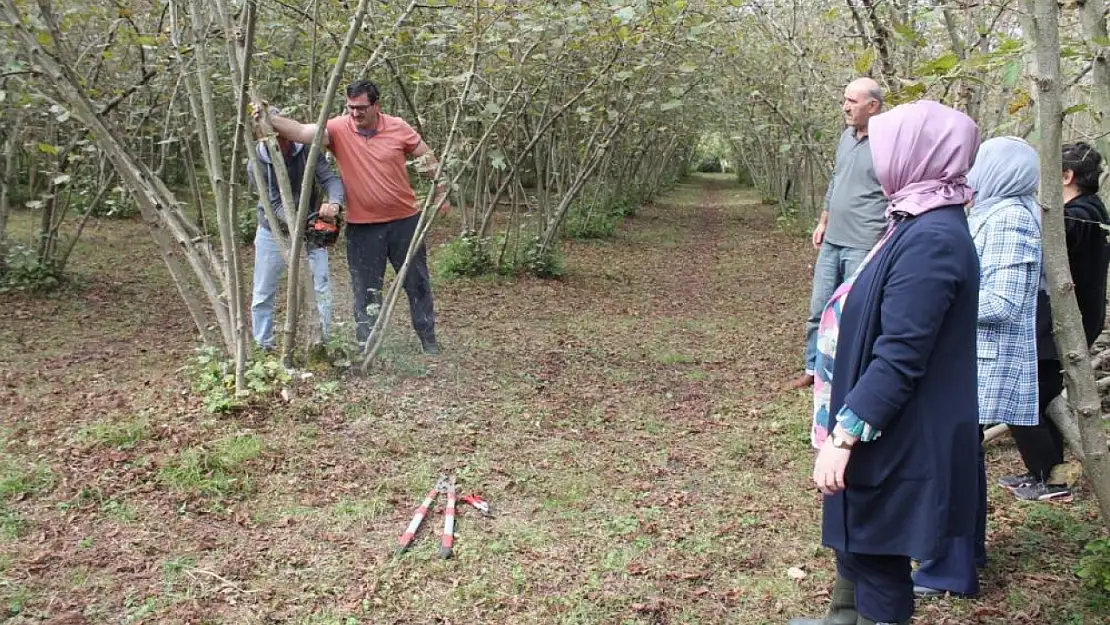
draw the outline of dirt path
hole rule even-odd
[[[831,559],[818,548],[818,501],[809,483],[808,397],[778,392],[799,361],[812,252],[805,241],[776,232],[773,210],[725,177],[694,178],[626,221],[611,241],[566,244],[569,274],[564,280],[461,280],[435,285],[444,355],[434,362],[422,358],[402,312],[379,374],[324,386],[290,406],[214,418],[204,413],[179,369],[193,347],[185,315],[138,229],[117,231],[126,245],[91,239],[92,249],[128,250],[94,267],[106,273],[69,298],[0,300],[11,321],[3,329],[0,450],[0,613],[16,623],[439,623],[778,623],[794,613],[817,613],[831,576]],[[455,560],[443,563],[434,556],[442,514],[435,512],[410,555],[395,560],[389,553],[422,494],[441,471],[457,474],[462,492],[479,492],[491,501],[497,516],[483,519],[467,508],[460,512]],[[925,622],[1025,622],[942,603],[930,608]],[[342,259],[332,261],[335,290],[347,289]],[[992,578],[987,585],[1003,601],[1005,585]],[[111,273],[121,261],[144,270]],[[806,571],[801,581],[786,576],[792,566]],[[1058,570],[1068,562],[1041,564],[1039,570]]]

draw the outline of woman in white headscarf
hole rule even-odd
[[[968,219],[980,263],[980,281],[977,332],[979,419],[981,424],[1003,423],[1019,426],[1038,424],[1038,391],[1036,333],[1037,290],[1042,277],[1041,212],[1035,197],[1039,180],[1039,160],[1034,147],[1015,137],[1000,137],[983,142],[967,180],[976,194]],[[920,597],[943,594],[976,595],[979,590],[977,568],[985,565],[986,468],[980,474],[981,498],[975,537],[951,539],[939,558],[924,562],[915,575],[915,591]]]

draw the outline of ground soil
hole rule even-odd
[[[564,243],[568,274],[558,281],[523,278],[436,280],[441,357],[422,357],[404,310],[399,311],[381,363],[370,376],[323,374],[300,383],[292,403],[274,398],[233,414],[209,414],[189,387],[196,332],[140,222],[104,220],[89,229],[79,247],[73,283],[50,295],[0,294],[0,619],[12,623],[300,623],[321,625],[363,623],[783,623],[789,616],[821,614],[832,577],[832,558],[819,542],[820,501],[810,482],[809,395],[782,387],[799,369],[813,253],[807,239],[784,233],[774,209],[724,175],[690,180],[623,222],[611,240]],[[1073,570],[1082,544],[1100,533],[1084,490],[1071,505],[1019,504],[992,486],[991,555],[980,600],[943,600],[919,604],[917,623],[1102,623],[1096,600],[1081,593]],[[454,559],[436,558],[442,514],[438,505],[408,555],[393,556],[393,547],[423,495],[441,473],[456,475],[460,494],[477,493],[491,501],[493,517],[460,507]],[[331,257],[339,332],[349,332],[346,270],[340,249]],[[1011,445],[991,447],[991,479],[1017,468]],[[449,219],[432,234],[433,263],[454,224]]]

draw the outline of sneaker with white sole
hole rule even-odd
[[[1037,482],[1033,484],[1016,488],[1012,491],[1017,498],[1028,501],[1055,501],[1066,502],[1072,500],[1072,494],[1070,490],[1066,485],[1060,484],[1049,484],[1045,482]]]
[[[1003,477],[998,480],[998,486],[1012,491],[1017,488],[1033,485],[1038,481],[1036,476],[1031,473]]]

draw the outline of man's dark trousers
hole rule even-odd
[[[386,259],[399,271],[404,261],[419,220],[418,214],[407,218],[384,223],[362,224],[348,223],[346,227],[347,253],[353,298],[357,340],[362,344],[367,340],[380,311]],[[403,285],[409,301],[413,326],[422,344],[435,343],[435,313],[425,246],[421,244],[414,255]]]

